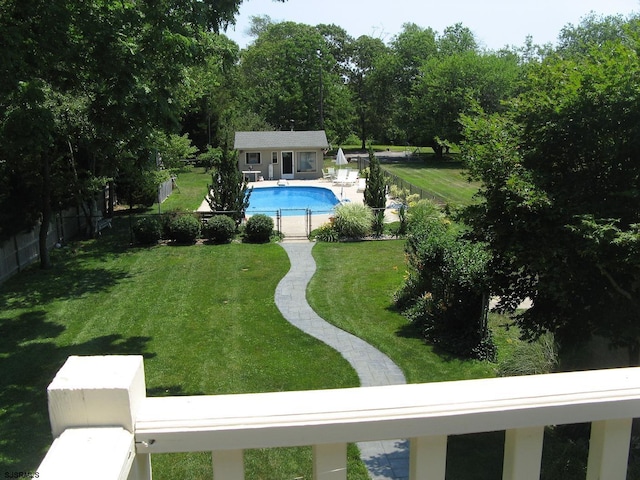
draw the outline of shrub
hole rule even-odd
[[[383,235],[385,226],[384,222],[385,216],[385,209],[377,209],[373,214],[373,220],[372,227],[373,233],[376,237],[380,237]]]
[[[409,273],[403,286],[395,295],[396,305],[409,320],[419,329],[426,340],[453,354],[485,360],[495,360],[496,350],[487,325],[487,302],[489,254],[483,244],[471,242],[458,233],[457,227],[444,219],[431,219],[412,226],[405,247]]]
[[[133,228],[132,226],[133,233],[136,243],[147,245],[156,244],[161,237],[161,227],[160,223],[156,218],[150,217],[142,217],[134,223]]]
[[[186,214],[178,216],[172,220],[169,227],[170,233],[170,239],[178,243],[187,244],[194,243],[200,233],[201,227],[200,221],[195,216]]]
[[[542,374],[550,373],[554,371],[558,363],[558,354],[557,347],[552,333],[546,333],[537,340],[532,342],[523,342],[517,345],[513,351],[508,357],[501,361],[498,367],[498,376],[512,376]]]
[[[229,243],[234,238],[236,231],[236,224],[233,218],[226,215],[216,215],[208,220],[206,224],[203,228],[203,236],[215,243]]]
[[[331,223],[325,223],[318,228],[314,233],[315,239],[319,241],[330,242],[337,242],[339,238],[337,231]]]
[[[161,238],[167,239],[171,239],[171,225],[174,220],[180,216],[185,214],[184,212],[182,213],[178,210],[172,210],[164,213],[160,216]]]
[[[258,214],[250,217],[247,221],[245,227],[245,240],[252,243],[265,243],[269,242],[274,228],[274,223],[272,218],[264,214]]]
[[[334,226],[340,237],[357,239],[367,236],[371,231],[373,220],[373,214],[370,208],[362,204],[350,203],[346,203],[336,207]]]

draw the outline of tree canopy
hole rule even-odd
[[[533,301],[533,307],[515,318],[529,337],[535,337],[546,331],[555,332],[565,347],[598,335],[608,338],[613,345],[629,347],[631,363],[638,364],[640,348],[640,260],[637,254],[640,243],[640,122],[639,87],[635,79],[640,73],[638,20],[631,20],[624,28],[625,34],[612,39],[591,35],[598,25],[585,25],[578,36],[539,64],[529,69],[520,93],[502,114],[481,113],[464,117],[465,142],[463,150],[472,178],[482,181],[481,197],[483,202],[470,208],[467,215],[477,237],[487,242],[492,253],[493,285],[505,309],[511,310],[528,295]]]

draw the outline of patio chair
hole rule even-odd
[[[357,188],[357,192],[360,193],[364,192],[366,188],[366,183],[367,179],[365,178],[358,178]]]
[[[331,167],[330,167],[326,169],[323,169],[323,179],[327,179],[332,180],[335,178],[335,168]]]
[[[348,172],[347,177],[344,182],[345,185],[355,185],[358,180],[358,172],[357,170],[353,170]]]
[[[333,181],[334,184],[341,185],[345,183],[343,182],[346,182],[349,171],[348,169],[338,169],[336,176],[336,177]]]

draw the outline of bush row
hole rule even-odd
[[[217,215],[211,218],[203,224],[197,216],[188,214],[168,213],[159,218],[153,217],[142,217],[135,222],[132,228],[135,242],[144,245],[153,245],[162,239],[172,241],[179,244],[193,244],[199,238],[203,238],[218,244],[229,243],[235,238],[239,231],[235,222],[231,217],[224,215]],[[260,214],[249,218],[244,227],[244,240],[253,243],[268,243],[273,234],[274,224],[270,217]]]
[[[374,210],[367,206],[362,204],[352,203],[346,203],[336,207],[334,216],[331,222],[323,225],[314,232],[315,239],[319,241],[334,242],[338,241],[342,239],[353,240],[361,239],[370,236],[380,237],[385,233],[384,214],[384,210]],[[397,235],[403,235],[406,230],[406,210],[404,206],[398,211],[400,221],[395,230],[386,230],[390,233]]]

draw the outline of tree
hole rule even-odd
[[[99,0],[58,2],[6,0],[0,3],[0,47],[4,53],[2,65],[3,82],[0,86],[1,161],[20,188],[3,193],[2,201],[9,205],[19,205],[28,226],[40,222],[40,255],[42,268],[50,264],[45,241],[52,211],[71,201],[81,204],[92,202],[97,185],[127,168],[121,162],[138,160],[147,154],[153,131],[175,129],[183,106],[177,93],[185,77],[186,68],[203,58],[205,31],[218,31],[233,20],[241,0],[172,2],[168,0],[117,1]],[[27,130],[17,131],[16,127],[26,122],[38,127],[37,141],[28,146]],[[19,201],[25,197],[39,199],[36,203]]]
[[[468,52],[478,52],[478,44],[472,31],[467,27],[460,23],[458,23],[452,26],[446,27],[442,35],[437,40],[438,52],[441,57],[445,57]]]
[[[511,97],[514,92],[519,73],[518,58],[512,54],[480,54],[471,50],[442,57],[433,57],[422,66],[420,79],[416,82],[409,98],[411,114],[413,121],[409,130],[414,143],[431,146],[437,155],[441,157],[448,144],[456,144],[462,139],[459,117],[477,103],[489,112],[499,111],[502,107],[502,102]]]
[[[222,155],[212,174],[212,182],[208,187],[208,192],[206,199],[212,211],[217,212],[229,212],[228,215],[233,218],[238,225],[244,217],[246,209],[248,208],[250,195],[251,191],[248,187],[248,183],[238,168],[237,163],[236,152],[230,152],[226,145],[222,147]]]
[[[496,351],[487,325],[488,303],[488,265],[489,255],[483,245],[463,238],[458,228],[447,219],[441,217],[427,218],[411,221],[405,249],[408,266],[408,274],[405,283],[396,296],[396,304],[407,318],[418,327],[427,340],[449,352],[467,357],[491,360],[495,358]]]
[[[523,298],[531,297],[534,307],[514,317],[527,338],[535,338],[546,331],[552,331],[564,349],[581,344],[594,335],[605,337],[615,346],[628,347],[630,364],[638,365],[640,349],[640,262],[637,255],[640,242],[639,178],[640,174],[640,112],[636,77],[640,74],[639,39],[634,33],[612,41],[599,42],[583,44],[577,53],[548,56],[539,66],[530,68],[522,92],[506,114],[482,114],[464,117],[465,139],[463,151],[472,178],[482,181],[481,203],[467,210],[469,222],[478,237],[487,242],[493,257],[491,268],[494,292],[502,297],[501,309],[511,312]],[[631,20],[627,31],[636,30],[639,20]]]
[[[383,97],[386,97],[386,103],[392,110],[391,117],[397,131],[390,136],[398,138],[403,142],[409,141],[414,119],[410,112],[409,98],[414,85],[421,75],[421,68],[425,62],[438,54],[436,39],[437,35],[433,29],[420,27],[413,23],[407,23],[403,25],[403,30],[390,43],[392,53],[374,73],[376,77],[378,88],[383,89]]]
[[[364,193],[364,203],[373,209],[384,209],[386,206],[386,196],[387,186],[383,172],[381,168],[379,159],[374,154],[372,147],[369,147],[369,172],[367,177],[367,181]]]
[[[243,110],[255,112],[278,130],[313,130],[326,128],[329,138],[345,139],[349,134],[353,109],[350,93],[337,71],[337,65],[323,36],[315,27],[291,22],[270,24],[243,53],[241,63],[244,99]]]
[[[382,137],[384,112],[377,109],[379,104],[374,97],[374,90],[372,80],[376,78],[371,76],[375,68],[380,64],[379,59],[386,54],[387,48],[381,40],[362,35],[352,43],[352,54],[348,76],[348,84],[355,100],[359,127],[359,134],[362,144],[362,149],[366,149],[366,142],[370,139]]]
[[[380,236],[383,232],[386,202],[387,184],[379,160],[374,154],[372,147],[370,145],[369,150],[369,172],[367,178],[364,194],[364,203],[373,210],[374,218],[373,228],[375,233]]]

